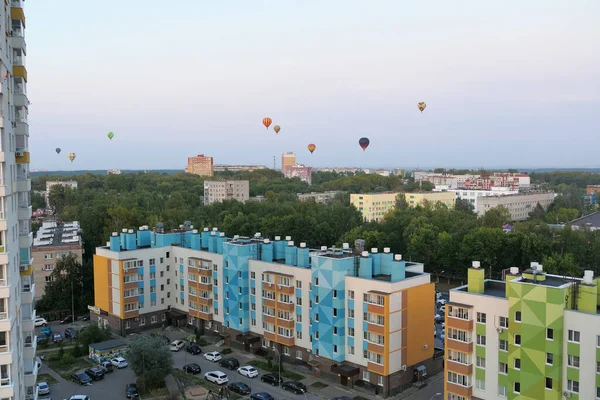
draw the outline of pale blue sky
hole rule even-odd
[[[296,151],[299,161],[314,166],[376,166],[600,167],[600,0],[415,1],[385,0],[240,0],[234,1],[182,0],[171,2],[152,0],[42,0],[26,2],[30,116],[30,143],[33,168],[62,169],[149,168],[184,168],[187,156],[203,153],[215,156],[215,163],[255,163],[269,165],[285,151]],[[282,127],[279,137],[260,124],[266,115]],[[356,142],[366,135],[372,144],[364,154]],[[429,106],[421,116],[415,103],[425,100]],[[311,157],[305,146],[312,141],[318,148]],[[65,158],[70,150],[78,155],[73,165]],[[112,130],[117,135],[110,143],[105,133]],[[53,148],[63,148],[58,157]]]

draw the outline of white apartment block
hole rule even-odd
[[[34,304],[35,285],[33,279],[33,274],[31,250],[33,239],[31,228],[32,207],[30,201],[31,181],[29,175],[29,164],[30,160],[28,114],[26,55],[24,0],[6,0],[0,7],[0,44],[1,73],[0,90],[0,363],[0,399],[19,400],[37,400],[36,339],[34,325],[36,315]]]
[[[495,196],[514,195],[519,194],[519,190],[511,190],[507,187],[493,187],[489,190],[483,190],[461,189],[448,189],[448,191],[456,193],[456,199],[460,199],[469,201],[473,207],[473,211],[478,209],[478,198],[482,197],[491,196]]]
[[[518,221],[527,220],[530,214],[536,207],[538,203],[546,210],[553,202],[557,194],[550,192],[530,192],[526,194],[500,195],[486,196],[478,198],[476,212],[478,216],[481,216],[491,209],[500,206],[504,206],[510,212],[512,221]]]
[[[215,203],[233,199],[244,202],[249,200],[249,180],[228,180],[226,181],[204,181],[204,205],[209,205]]]

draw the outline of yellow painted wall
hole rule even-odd
[[[27,81],[27,71],[25,67],[23,66],[13,66],[13,76],[16,77],[20,77]]]
[[[423,193],[405,193],[405,197],[410,207],[415,207],[421,204],[426,200],[433,203],[440,202],[444,204],[450,208],[454,206],[455,202],[456,196],[454,192],[425,192]]]
[[[15,158],[16,163],[30,163],[30,153],[25,151],[23,156],[16,156],[16,160]]]
[[[14,19],[20,19],[22,22],[24,27],[25,25],[25,16],[23,8],[17,7],[12,7],[11,10],[11,18]]]
[[[111,260],[105,257],[94,255],[93,259],[94,267],[93,265],[94,275],[94,305],[104,311],[110,312],[112,310],[109,299],[109,292],[111,289],[108,282],[111,264]]]
[[[434,327],[435,286],[432,282],[428,284],[417,286],[407,289],[407,307],[408,311],[407,324],[407,365],[411,366],[433,357],[434,347],[433,325]],[[427,345],[427,349],[423,349],[423,345]]]
[[[368,221],[372,221],[377,219],[382,220],[385,214],[390,211],[395,207],[397,192],[393,192],[389,193],[363,194],[350,194],[350,202],[362,213],[364,218]]]

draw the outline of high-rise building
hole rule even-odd
[[[0,7],[0,19],[5,29],[1,29],[0,71],[2,79],[0,83],[1,134],[0,204],[0,399],[37,399],[36,383],[38,368],[35,358],[37,344],[34,323],[36,317],[34,304],[35,288],[31,249],[33,238],[31,227],[32,208],[30,199],[31,183],[29,172],[30,153],[29,144],[27,82],[25,35],[25,18],[22,0],[4,1]]]
[[[204,181],[204,205],[208,205],[217,202],[221,202],[225,200],[235,199],[241,202],[246,202],[249,198],[249,180],[228,180],[226,181]]]
[[[122,233],[113,233],[107,246],[97,248],[94,258],[95,308],[92,319],[109,326],[123,336],[135,331],[159,327],[164,323],[177,325],[190,323],[202,333],[206,330],[217,332],[234,346],[249,351],[271,351],[289,362],[301,362],[349,387],[358,381],[365,381],[378,388],[383,395],[392,395],[411,385],[416,370],[441,370],[441,360],[433,360],[434,344],[434,285],[420,263],[406,262],[386,248],[383,252],[351,250],[347,243],[340,249],[323,247],[309,250],[305,243],[295,244],[290,238],[275,237],[273,242],[257,233],[251,238],[227,237],[216,228],[199,232],[186,222],[179,231],[165,233],[160,223],[153,232],[144,227],[137,231],[124,229]]]
[[[294,152],[287,152],[282,154],[282,172],[284,172],[286,167],[293,166],[297,165],[296,160],[296,156]]]
[[[213,161],[213,157],[207,156],[200,154],[192,157],[188,157],[188,163],[185,172],[202,176],[214,176]]]
[[[600,393],[600,318],[598,292],[599,278],[594,278],[593,271],[585,271],[583,278],[545,274],[542,265],[535,263],[522,272],[516,267],[511,268],[504,281],[485,279],[485,271],[478,262],[473,262],[473,267],[469,269],[467,285],[450,290],[450,300],[446,305],[445,398],[454,400],[487,399],[597,399]]]
[[[37,232],[34,241],[32,250],[34,262],[33,267],[35,274],[34,282],[35,284],[35,299],[41,298],[45,291],[46,284],[52,280],[52,273],[58,260],[64,255],[71,253],[75,255],[80,263],[82,262],[83,250],[83,246],[80,234],[80,226],[77,221],[60,223],[47,221],[42,224]]]

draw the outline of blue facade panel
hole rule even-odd
[[[137,270],[138,270],[138,274],[139,274],[143,275],[144,273],[144,268],[142,267],[138,267]]]
[[[144,281],[138,281],[138,288],[143,288],[144,286]]]
[[[150,297],[151,301],[156,301],[157,299],[157,294],[155,293],[150,293]]]
[[[184,292],[180,292],[180,299],[183,300],[185,299],[185,294]]]
[[[156,273],[156,266],[154,265],[150,265],[149,268],[149,272],[152,273]]]
[[[154,286],[155,288],[156,284],[156,279],[151,279],[150,282],[150,286],[152,287]]]
[[[181,264],[179,266],[179,271],[182,275],[184,272],[184,266],[185,265]]]
[[[144,295],[139,295],[138,298],[138,302],[140,303],[144,303]]]

